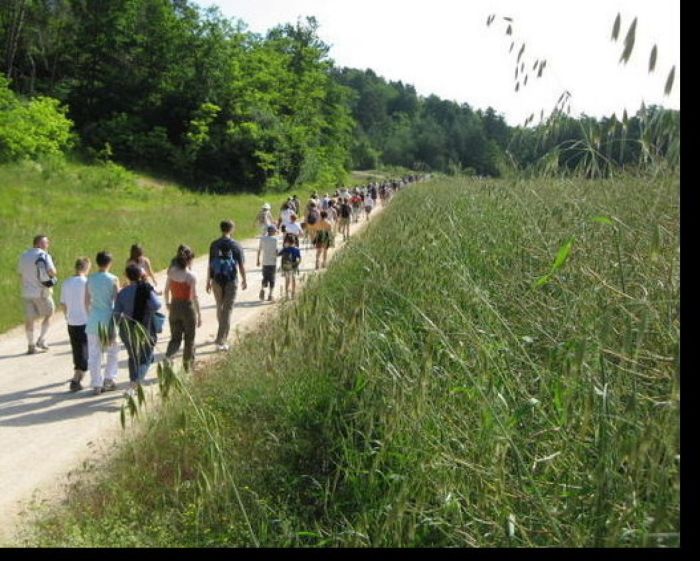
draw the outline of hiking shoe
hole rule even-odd
[[[264,300],[264,289],[261,289],[259,293],[259,298],[261,301]]]
[[[103,393],[103,388],[101,387],[94,387],[93,390],[93,394],[95,395],[99,395]]]
[[[69,389],[71,392],[75,392],[79,391],[83,389],[83,387],[80,382],[79,382],[75,380],[71,380],[70,382]]]
[[[230,348],[231,347],[227,344],[226,343],[222,344],[219,344],[217,347],[218,351],[220,351],[224,352],[229,350]]]
[[[37,353],[38,352],[35,346],[33,345],[29,345],[26,354],[28,355],[32,355]]]
[[[272,294],[270,294],[267,299],[268,302],[272,302],[274,300]]]
[[[102,390],[106,392],[107,391],[113,391],[117,389],[116,383],[112,380],[110,379],[106,379],[103,384]]]
[[[44,351],[48,351],[49,350],[49,346],[43,341],[37,341],[36,346],[36,348]]]

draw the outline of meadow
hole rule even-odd
[[[277,321],[243,340],[234,353],[196,380],[177,377],[163,387],[176,386],[156,418],[126,423],[136,435],[92,480],[74,485],[63,506],[45,515],[25,538],[25,546],[351,546],[600,547],[677,546],[680,542],[680,381],[679,178],[672,176],[652,179],[628,177],[612,181],[444,179],[402,190],[381,218],[345,247],[322,277],[312,277],[297,303],[283,307]]]
[[[219,222],[226,217],[236,221],[235,238],[245,239],[255,236],[254,219],[263,202],[270,202],[275,216],[288,193],[219,195],[188,191],[174,184],[129,171],[115,164],[86,165],[56,160],[0,165],[0,230],[2,237],[0,248],[0,289],[8,300],[0,310],[0,333],[21,324],[23,320],[23,308],[17,267],[20,254],[31,246],[34,236],[41,233],[48,235],[52,242],[50,252],[55,260],[61,281],[73,274],[73,266],[77,257],[85,255],[93,259],[97,252],[105,249],[112,252],[115,260],[114,271],[121,276],[132,243],[142,244],[156,271],[166,268],[181,242],[190,245],[198,256],[206,254],[210,242],[219,235]],[[305,203],[314,186],[307,186],[296,193]],[[54,299],[58,302],[60,286],[54,290]]]

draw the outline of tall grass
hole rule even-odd
[[[351,241],[321,279],[312,279],[296,305],[283,308],[277,321],[246,340],[216,370],[169,401],[163,415],[144,425],[143,435],[124,449],[98,486],[76,486],[64,510],[44,519],[26,541],[33,545],[464,546],[671,546],[679,544],[679,179],[668,177],[647,181],[440,181],[404,190],[366,234]]]
[[[64,279],[73,274],[73,264],[78,256],[87,255],[93,260],[98,251],[106,249],[113,253],[115,260],[115,273],[122,274],[131,244],[142,243],[156,270],[166,268],[180,242],[192,246],[198,256],[205,255],[212,240],[219,235],[219,221],[229,217],[237,223],[235,236],[242,240],[258,233],[253,227],[254,218],[263,201],[271,202],[275,213],[289,194],[274,194],[260,195],[244,194],[224,196],[186,191],[177,186],[132,173],[117,165],[88,166],[55,160],[0,166],[0,229],[2,242],[0,246],[0,289],[7,299],[0,311],[0,333],[23,322],[20,286],[17,271],[20,254],[31,246],[33,237],[41,232],[47,234],[53,242],[50,251],[55,258],[60,278]],[[298,191],[300,198],[308,196],[307,189]],[[53,294],[58,298],[60,287]]]

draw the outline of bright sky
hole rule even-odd
[[[467,103],[475,109],[493,106],[512,125],[520,124],[533,112],[538,121],[541,108],[547,116],[564,90],[571,91],[571,112],[575,117],[582,113],[598,117],[615,113],[620,117],[624,109],[633,115],[643,102],[680,110],[680,0],[589,0],[585,2],[569,0],[198,0],[201,6],[217,5],[225,16],[243,20],[251,31],[262,33],[278,24],[297,21],[298,17],[315,16],[320,25],[319,34],[322,40],[331,46],[330,56],[338,65],[363,69],[370,68],[387,79],[413,84],[421,96],[435,94],[442,98]],[[626,65],[619,63],[627,30],[637,16],[636,40],[632,56]],[[527,45],[522,56],[529,82],[515,93],[515,61],[523,41]],[[621,15],[621,31],[617,42],[610,41],[613,23],[618,11]],[[674,64],[676,68],[673,90],[669,96],[663,95],[667,77]],[[648,73],[649,56],[655,43],[658,51],[655,73]],[[532,67],[537,59],[547,61],[542,78],[537,79]],[[513,36],[506,36],[507,23],[502,16],[511,17]],[[489,14],[496,14],[496,20],[487,28],[486,21]],[[512,53],[507,53],[514,38],[515,46]]]

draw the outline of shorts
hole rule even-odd
[[[43,296],[45,297],[31,298],[24,298],[25,308],[25,316],[27,320],[35,320],[41,317],[48,317],[52,316],[55,310],[55,305],[51,296]]]
[[[276,264],[271,266],[262,266],[262,286],[265,287],[269,285],[274,288],[276,269]]]
[[[339,218],[339,226],[345,226],[349,224],[350,220],[350,218],[348,217],[343,217]]]

